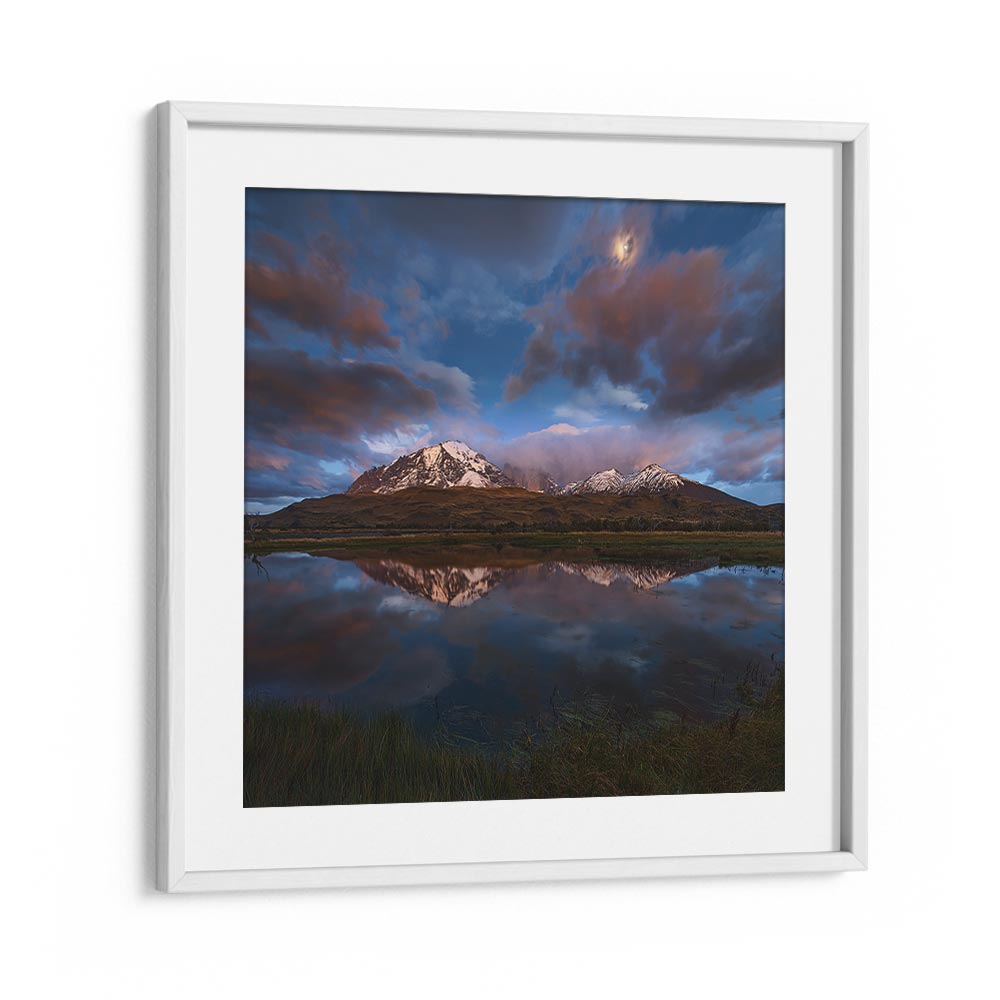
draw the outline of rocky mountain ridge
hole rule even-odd
[[[509,464],[501,468],[464,443],[452,440],[429,446],[367,471],[357,478],[346,492],[350,494],[368,493],[389,494],[418,487],[442,488],[469,487],[479,489],[521,488],[534,493],[567,496],[602,494],[622,496],[645,495],[672,495],[739,504],[749,503],[717,489],[687,478],[653,463],[633,473],[625,474],[614,468],[597,472],[583,480],[562,486],[541,470],[521,470]]]

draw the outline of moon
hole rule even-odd
[[[626,265],[632,257],[635,250],[635,244],[634,235],[630,232],[624,232],[617,236],[614,243],[613,254],[614,258],[619,265]]]

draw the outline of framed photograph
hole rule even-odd
[[[867,131],[865,125],[171,103],[160,106],[160,219],[158,881],[165,891],[855,870],[866,866],[866,495]]]

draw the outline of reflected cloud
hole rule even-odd
[[[689,718],[713,718],[731,711],[732,693],[748,663],[769,666],[784,659],[784,574],[740,567],[726,569],[701,563],[673,566],[648,562],[601,563],[568,559],[544,560],[510,556],[506,565],[416,565],[434,557],[341,559],[318,553],[309,557],[275,554],[264,557],[266,576],[248,561],[245,570],[245,689],[249,694],[330,702],[363,711],[398,710],[429,732],[443,716],[463,719],[470,739],[481,739],[485,731],[500,739],[513,726],[545,716],[553,703],[597,694],[640,713],[667,710]]]

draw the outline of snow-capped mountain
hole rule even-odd
[[[680,490],[688,480],[655,464],[650,464],[641,470],[626,476],[614,469],[599,472],[582,481],[565,486],[560,492],[565,495],[601,493],[613,493],[623,495],[629,495],[637,493],[671,493]]]
[[[621,492],[625,494],[630,494],[642,492],[659,493],[668,493],[677,491],[682,487],[686,480],[678,474],[669,471],[654,463],[626,477],[622,483]]]
[[[446,441],[402,457],[387,465],[378,466],[362,474],[348,489],[346,493],[391,493],[417,486],[443,488],[460,487],[489,488],[516,487],[516,483],[482,455],[463,443],[456,441]]]
[[[502,469],[462,442],[446,441],[401,457],[389,464],[375,467],[360,475],[346,492],[350,494],[389,494],[415,487],[433,487],[438,488],[469,487],[485,489],[520,488],[531,492],[566,496],[600,494],[609,496],[656,495],[691,498],[717,502],[744,504],[748,502],[665,469],[654,463],[626,476],[614,468],[595,473],[583,480],[561,487],[542,470],[521,470],[509,464]]]
[[[567,495],[601,493],[622,493],[622,486],[626,478],[617,469],[611,469],[595,473],[586,479],[581,481],[568,484],[559,491],[563,494]]]

